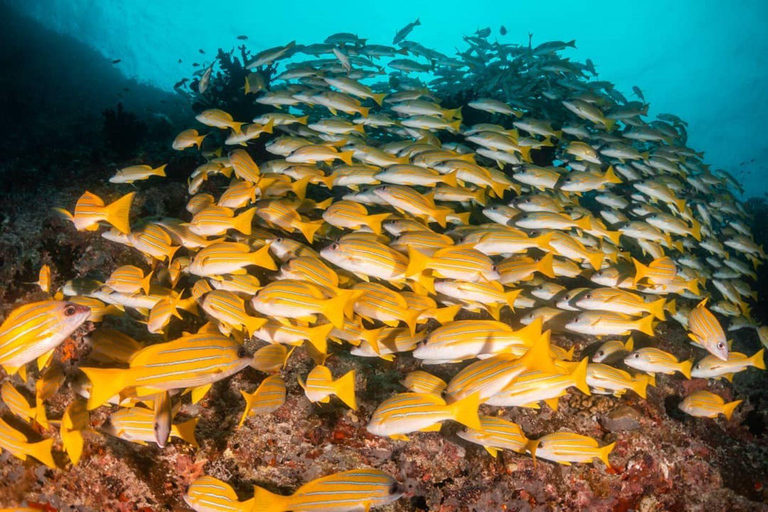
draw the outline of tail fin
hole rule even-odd
[[[452,213],[452,209],[446,208],[437,207],[430,212],[431,217],[442,227],[445,228],[447,224],[447,218],[448,214]]]
[[[257,266],[271,270],[276,271],[277,267],[274,261],[269,253],[269,245],[265,245],[258,250],[250,254],[250,262]]]
[[[119,393],[129,386],[128,381],[130,370],[122,369],[81,368],[88,378],[91,383],[90,397],[88,398],[87,409],[92,410],[107,402],[111,398]]]
[[[604,178],[607,182],[615,184],[621,184],[622,180],[616,175],[614,171],[613,166],[609,166],[607,170],[604,175]]]
[[[586,395],[591,395],[591,392],[586,380],[587,376],[587,372],[588,358],[585,357],[578,365],[571,375],[573,377],[575,386]]]
[[[382,106],[384,98],[388,95],[386,93],[382,93],[380,94],[371,94],[371,98],[380,106]]]
[[[322,227],[324,221],[320,220],[321,221],[300,221],[296,222],[296,227],[299,229],[310,244],[313,243],[314,236],[317,231]]]
[[[766,368],[764,357],[765,348],[763,348],[751,357],[749,359],[750,363],[756,368],[763,370],[767,369]]]
[[[592,228],[592,224],[590,216],[586,215],[582,217],[575,221],[576,223],[576,227],[585,231],[590,231]]]
[[[548,277],[552,279],[556,278],[554,271],[553,265],[554,261],[554,256],[552,253],[548,253],[538,262],[536,270]]]
[[[442,325],[446,324],[453,321],[455,317],[462,307],[461,303],[456,305],[440,308],[436,308],[431,310],[431,314],[435,321]]]
[[[144,290],[145,294],[149,294],[150,287],[150,283],[153,272],[151,270],[145,277],[142,281],[141,284],[140,289]]]
[[[743,401],[741,400],[735,400],[737,401],[730,402],[723,405],[723,409],[722,413],[726,416],[726,420],[730,420],[736,407]]]
[[[624,347],[627,352],[632,352],[634,349],[634,341],[632,336],[630,336],[624,344]]]
[[[422,311],[418,310],[413,310],[407,309],[403,314],[403,318],[401,319],[408,327],[411,335],[415,335],[417,326],[418,319],[421,315]]]
[[[54,440],[50,438],[36,443],[31,443],[27,445],[27,450],[30,455],[47,466],[55,470],[56,466],[52,456],[52,449]]]
[[[612,467],[609,461],[608,456],[614,448],[616,443],[615,442],[599,449],[599,454],[598,458],[605,463],[607,467],[611,468]]]
[[[654,315],[648,315],[636,321],[636,328],[641,332],[650,336],[654,336],[653,325]]]
[[[335,381],[334,382],[335,395],[344,402],[349,407],[354,410],[357,410],[357,407],[355,393],[355,371],[351,370],[346,374]]]
[[[82,454],[84,443],[82,431],[76,430],[68,430],[62,426],[60,434],[63,446],[71,461],[74,467],[78,464]]]
[[[699,283],[699,279],[697,278],[693,278],[685,283],[685,289],[689,289],[688,290],[695,295],[700,295]]]
[[[517,298],[523,290],[521,289],[518,289],[503,293],[507,304],[514,313],[514,304]]]
[[[303,201],[306,197],[306,189],[310,179],[309,175],[295,181],[291,185],[291,189],[298,198],[299,200]]]
[[[643,264],[636,259],[632,257],[635,267],[635,274],[633,284],[636,286],[642,279],[646,277],[649,269],[649,267]]]
[[[162,177],[166,177],[165,169],[167,165],[168,164],[165,164],[152,170],[153,173],[157,176]]]
[[[454,121],[449,123],[450,127],[454,132],[459,133],[461,128],[462,119],[459,118]]]
[[[242,133],[241,129],[244,124],[247,124],[243,122],[238,122],[232,121],[229,126],[235,133],[240,134]]]
[[[484,188],[478,188],[478,190],[473,194],[473,198],[475,202],[482,206],[486,206],[487,202],[487,199]]]
[[[697,241],[701,241],[701,225],[696,219],[692,219],[692,224],[690,232],[693,238]]]
[[[370,108],[368,107],[361,107],[363,106],[359,107],[359,112],[362,116],[363,117],[367,118],[369,115]]]
[[[306,329],[307,339],[311,345],[315,347],[316,350],[322,354],[328,354],[327,341],[329,336],[334,327],[332,323],[329,323]]]
[[[482,431],[482,425],[479,418],[478,411],[480,403],[480,393],[476,392],[449,405],[452,419],[474,430],[478,430]]]
[[[274,118],[271,118],[266,124],[262,126],[262,129],[264,133],[272,134],[273,133],[274,123]]]
[[[251,226],[253,218],[256,212],[256,208],[254,207],[244,212],[233,219],[233,229],[237,230],[245,235],[251,235],[252,231],[252,226]]]
[[[365,222],[368,227],[372,230],[374,234],[379,235],[382,233],[381,223],[392,215],[389,213],[385,213],[383,214],[369,215],[365,218]]]
[[[340,294],[335,297],[329,299],[324,302],[322,308],[322,313],[336,328],[341,329],[344,327],[344,313],[347,304],[351,297],[349,294]]]
[[[188,421],[172,426],[172,434],[190,444],[195,448],[199,447],[194,434],[199,418],[199,416]]]
[[[601,268],[604,257],[604,253],[601,251],[594,251],[588,253],[587,258],[591,265],[595,270],[600,270]]]
[[[194,138],[194,144],[200,149],[201,146],[203,141],[207,136],[209,134],[204,134]]]
[[[258,486],[254,486],[254,497],[243,504],[251,502],[251,506],[242,508],[242,510],[247,510],[251,512],[284,512],[290,509],[290,497],[275,494]]]
[[[608,132],[612,132],[615,127],[616,121],[614,120],[605,118],[603,122]]]
[[[129,218],[132,201],[135,195],[135,192],[131,192],[112,203],[104,207],[107,217],[106,221],[124,234],[130,233],[130,223]]]
[[[262,328],[268,321],[267,319],[258,317],[254,317],[249,315],[244,315],[243,320],[245,328],[248,333],[251,337],[255,332]]]
[[[655,301],[648,303],[649,313],[661,321],[665,321],[665,314],[664,310],[666,299],[663,297]]]
[[[671,313],[669,314],[675,315],[677,311],[676,299],[671,299],[666,303],[665,307],[665,311]]]
[[[555,233],[554,231],[549,231],[537,237],[535,237],[532,241],[537,244],[535,245],[540,249],[547,252],[551,249],[550,243]]]
[[[503,197],[507,189],[507,185],[503,183],[496,181],[491,181],[491,188],[495,196],[500,199]]]
[[[405,274],[407,278],[420,275],[425,270],[426,270],[430,262],[431,258],[425,255],[416,249],[408,247],[409,262]]]
[[[647,387],[650,381],[649,377],[644,375],[639,375],[634,379],[631,387],[641,398],[646,399],[647,397]]]
[[[691,359],[684,361],[680,363],[679,370],[687,379],[691,379],[691,372],[694,361],[692,357]]]
[[[458,183],[456,177],[457,171],[452,171],[442,176],[442,177],[441,181],[445,184],[452,187],[458,187]]]

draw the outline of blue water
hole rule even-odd
[[[208,63],[219,47],[227,50],[241,43],[235,36],[248,35],[248,47],[254,51],[296,40],[300,43],[317,43],[333,32],[353,32],[376,43],[390,44],[395,31],[419,17],[423,25],[415,29],[410,38],[448,54],[463,46],[461,37],[483,27],[494,28],[493,38],[526,44],[530,32],[535,42],[576,39],[578,50],[569,50],[568,57],[581,61],[592,59],[602,79],[612,81],[630,97],[632,85],[638,85],[651,105],[651,114],[671,112],[689,121],[689,146],[706,152],[707,162],[730,171],[745,183],[748,196],[768,193],[768,138],[765,134],[765,121],[768,117],[768,97],[765,93],[768,72],[763,60],[768,52],[768,0],[743,0],[725,3],[708,0],[648,1],[482,1],[466,2],[389,0],[385,2],[319,1],[225,2],[166,0],[99,1],[91,0],[11,0],[18,8],[54,29],[91,45],[109,59],[122,59],[119,68],[128,76],[170,90],[175,82],[193,71],[192,63]],[[503,37],[497,32],[502,23],[509,32]]]

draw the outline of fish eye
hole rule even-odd
[[[634,356],[635,359],[637,359],[641,356],[640,355],[639,353],[635,353]]]
[[[64,310],[64,312],[65,316],[70,317],[76,314],[76,307],[73,305],[68,305]]]
[[[580,323],[581,319],[581,318],[578,317],[573,320],[573,323]]]
[[[497,272],[497,265],[493,264],[491,268],[492,272]]]
[[[241,347],[238,349],[237,356],[239,358],[243,358],[247,356],[247,352],[245,348],[246,347]]]
[[[586,299],[590,299],[592,298],[592,294],[590,293],[585,296]]]
[[[725,348],[725,344],[723,342],[719,342],[717,345],[718,350],[719,349],[723,349]]]
[[[695,369],[697,369],[697,370],[701,369],[701,364],[699,363],[695,365]]]
[[[330,248],[332,249],[330,250],[337,250],[339,248],[339,244],[337,243],[333,243],[335,244],[332,244]]]
[[[282,237],[279,237],[275,239],[275,242],[280,243],[284,242]]]
[[[598,357],[602,357],[604,353],[604,351],[603,350],[599,350],[596,354]]]

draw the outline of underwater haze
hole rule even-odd
[[[323,40],[329,33],[352,32],[375,43],[388,44],[397,30],[417,17],[422,23],[413,34],[420,43],[448,54],[462,45],[462,36],[488,26],[502,42],[525,44],[532,32],[534,45],[549,40],[576,40],[578,49],[566,54],[581,61],[591,58],[600,73],[599,79],[612,81],[628,96],[633,85],[640,87],[651,106],[651,114],[672,113],[689,122],[689,146],[706,153],[708,163],[728,170],[744,183],[747,196],[768,193],[768,140],[763,126],[768,115],[768,97],[764,92],[768,77],[768,67],[761,64],[768,51],[768,1],[746,0],[725,3],[712,0],[580,1],[530,1],[418,2],[403,0],[380,2],[253,2],[166,1],[13,0],[17,8],[57,31],[68,34],[96,48],[109,59],[121,59],[120,68],[126,75],[167,89],[192,71],[191,63],[206,63],[219,47],[228,50],[240,43],[235,36],[246,34],[251,52],[297,40],[298,44]],[[509,30],[505,37],[497,33],[502,23]]]

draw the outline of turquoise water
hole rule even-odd
[[[206,64],[220,47],[228,50],[241,43],[236,36],[248,35],[247,46],[254,52],[294,40],[300,43],[318,42],[334,32],[353,32],[376,43],[390,44],[395,31],[418,17],[422,23],[410,38],[448,54],[463,46],[461,37],[485,26],[493,29],[492,39],[525,44],[532,32],[534,45],[549,40],[576,40],[578,49],[566,54],[579,62],[591,58],[600,73],[599,79],[611,80],[629,97],[633,86],[639,86],[651,105],[651,115],[669,111],[689,121],[689,146],[706,152],[707,162],[730,171],[745,183],[748,196],[768,192],[768,139],[764,134],[764,121],[768,116],[768,99],[764,92],[768,70],[761,62],[768,51],[768,1],[752,0],[725,3],[707,0],[669,1],[572,1],[526,2],[509,1],[423,2],[396,0],[385,2],[242,2],[174,1],[12,0],[16,7],[52,28],[91,45],[109,59],[121,59],[119,67],[127,76],[170,90],[175,82],[194,71],[193,63]],[[501,24],[509,31],[505,37],[498,34]]]

